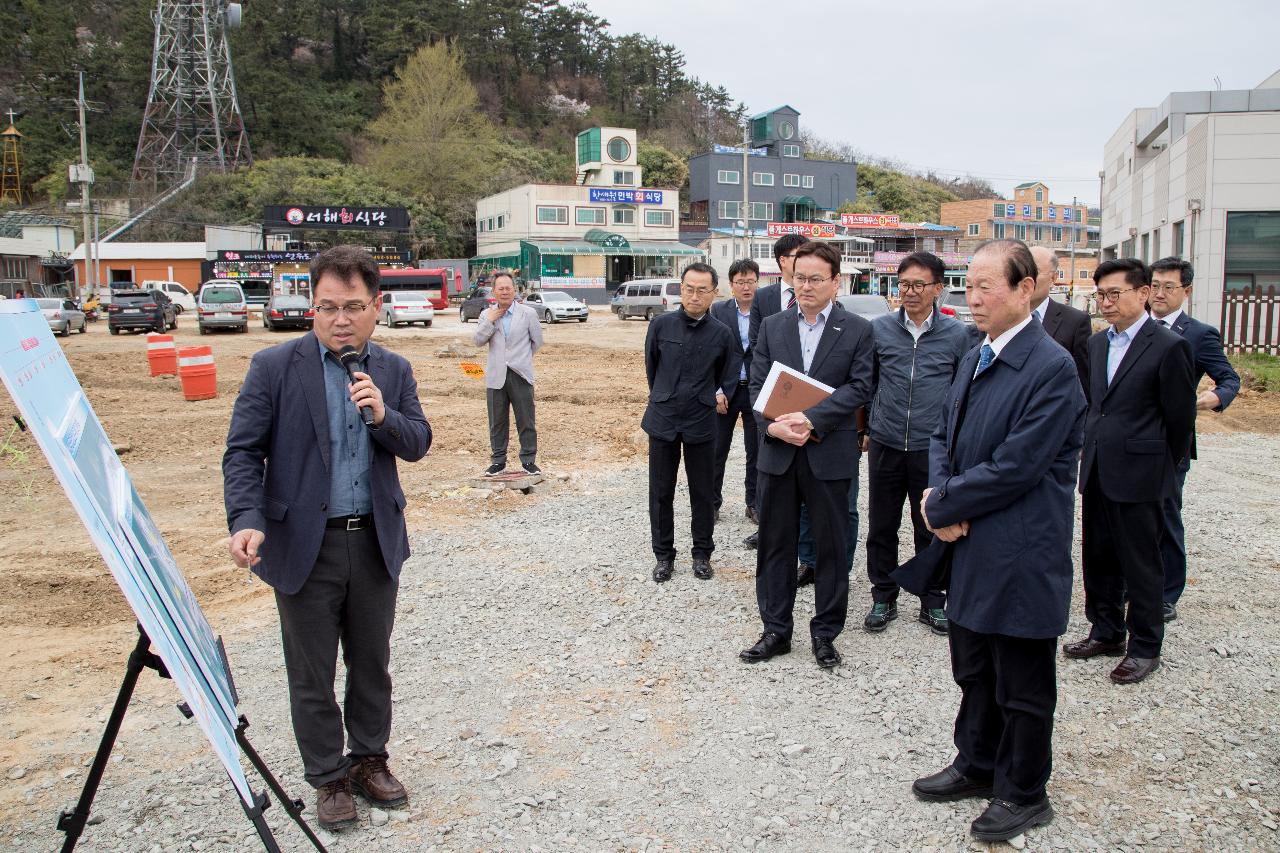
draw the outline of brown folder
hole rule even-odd
[[[834,393],[835,389],[779,362],[774,362],[757,398],[754,408],[769,420],[774,420],[785,414],[804,411],[822,402]]]

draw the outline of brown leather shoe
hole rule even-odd
[[[1063,653],[1067,658],[1086,659],[1101,655],[1110,656],[1120,656],[1124,654],[1126,644],[1122,642],[1116,643],[1104,643],[1090,638],[1063,645]]]
[[[354,789],[373,805],[383,808],[395,808],[403,806],[408,802],[407,792],[403,786],[389,771],[386,759],[369,757],[361,758],[354,758],[349,769],[348,778]]]
[[[1134,684],[1140,682],[1160,667],[1161,663],[1161,657],[1145,658],[1126,656],[1110,674],[1111,680],[1118,684]]]
[[[317,790],[317,819],[321,827],[332,832],[339,832],[355,825],[359,819],[352,794],[352,786],[349,779],[339,779],[324,785]]]

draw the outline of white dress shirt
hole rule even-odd
[[[994,354],[992,361],[997,360],[1003,348],[1024,328],[1030,323],[1031,319],[1030,313],[1025,319],[1004,332],[995,339],[991,339],[989,335],[984,339],[983,344],[990,346]],[[974,377],[978,374],[975,367]]]
[[[932,325],[933,314],[932,310],[926,317],[922,324],[918,326],[904,310],[903,314],[905,327],[913,337],[914,340],[918,341],[922,334],[930,329]]]
[[[737,328],[741,346],[745,355],[749,347],[749,329],[751,312],[749,308],[746,312],[742,311],[735,301]],[[740,372],[740,380],[748,379],[747,374],[745,359]]]
[[[1182,308],[1179,308],[1162,318],[1157,318],[1152,314],[1152,318],[1158,322],[1172,329],[1176,322],[1184,312]]]
[[[1122,332],[1118,332],[1114,326],[1108,327],[1107,334],[1109,345],[1107,363],[1107,383],[1110,384],[1129,347],[1136,335],[1148,318],[1147,314],[1143,313],[1132,325]]]

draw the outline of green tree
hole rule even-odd
[[[682,189],[687,182],[689,174],[687,162],[662,146],[640,142],[637,151],[637,162],[642,168],[644,185],[648,187]]]

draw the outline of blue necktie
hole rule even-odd
[[[995,353],[991,346],[987,344],[983,344],[980,351],[980,357],[975,375],[980,375],[991,364],[995,357]]]

